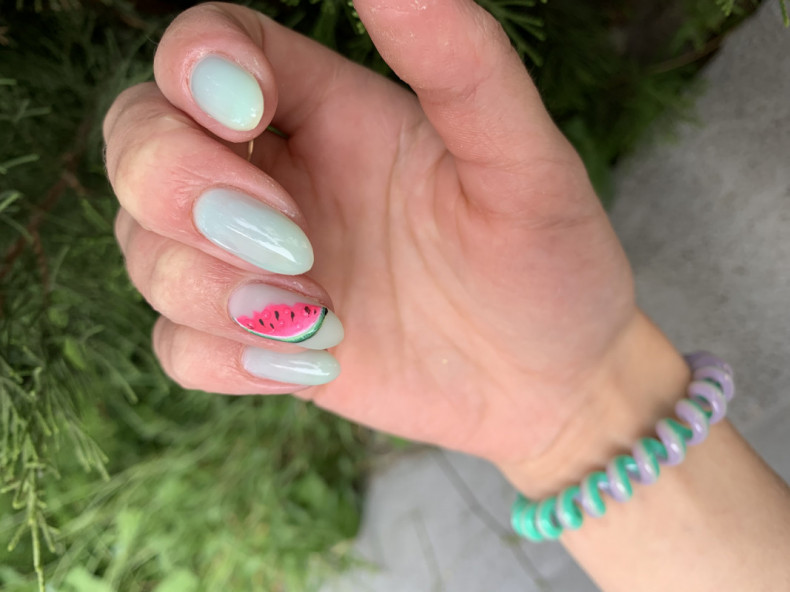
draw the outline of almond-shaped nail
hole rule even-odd
[[[327,383],[337,378],[340,372],[340,367],[336,359],[326,351],[310,351],[295,353],[289,353],[277,352],[261,348],[249,347],[244,350],[242,358],[243,367],[251,374],[260,378],[265,378],[285,383],[314,386]]]
[[[314,259],[312,247],[306,235],[298,225],[282,213],[252,197],[233,190],[222,188],[212,188],[203,193],[197,200],[193,209],[193,216],[197,230],[209,240],[231,253],[265,270],[286,275],[298,275],[306,272],[312,267]]]
[[[236,323],[249,332],[261,337],[272,340],[293,343],[311,349],[324,349],[335,346],[343,340],[344,332],[342,324],[334,313],[314,300],[293,292],[259,283],[241,285],[231,296],[228,303],[229,314]]]
[[[190,91],[197,105],[211,117],[230,129],[238,131],[248,131],[254,129],[259,123],[263,115],[264,101],[260,85],[254,76],[231,61],[215,55],[210,55],[205,57],[194,66],[190,78]]]

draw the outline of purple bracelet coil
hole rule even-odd
[[[684,356],[692,371],[692,380],[687,389],[687,396],[676,404],[675,413],[686,425],[672,418],[661,419],[656,425],[657,438],[642,438],[632,447],[632,455],[619,455],[612,459],[603,471],[596,471],[586,476],[579,485],[568,487],[557,495],[537,502],[518,495],[512,509],[512,527],[517,534],[535,542],[557,539],[565,529],[574,530],[582,525],[585,511],[591,518],[605,515],[606,507],[602,494],[606,493],[619,502],[627,501],[633,494],[632,481],[643,484],[651,484],[659,477],[660,465],[672,466],[684,461],[687,445],[699,444],[707,437],[710,424],[715,424],[726,416],[727,404],[735,395],[732,367],[706,351]]]

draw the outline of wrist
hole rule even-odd
[[[519,462],[499,463],[498,468],[526,497],[539,498],[556,493],[562,488],[578,482],[590,471],[601,469],[613,456],[628,450],[639,437],[652,435],[657,420],[672,415],[675,403],[683,397],[690,378],[690,372],[684,359],[655,325],[639,311],[622,332],[584,387],[587,392],[573,415],[549,446],[537,456]]]

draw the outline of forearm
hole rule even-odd
[[[697,446],[689,447],[686,460],[677,467],[663,467],[658,482],[648,486],[635,485],[633,499],[621,505],[606,495],[607,513],[603,518],[586,518],[580,530],[564,532],[560,540],[605,592],[662,591],[750,591],[790,589],[790,491],[726,421],[712,426],[708,438]],[[594,381],[594,388],[605,392],[591,393],[590,401],[546,453],[526,463],[500,467],[526,496],[540,499],[582,479],[590,470],[600,470],[613,455],[627,453],[639,437],[653,435],[656,420],[673,415],[674,404],[684,396],[690,373],[683,360],[651,322],[640,316],[613,351],[599,380]]]
[[[726,592],[790,590],[790,494],[787,487],[755,453],[727,421],[712,427],[707,440],[689,450],[686,460],[678,466],[664,469],[656,484],[637,488],[634,497],[626,503],[609,502],[607,514],[602,518],[585,520],[583,527],[562,537],[562,543],[605,592],[661,591]]]

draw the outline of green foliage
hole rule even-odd
[[[43,581],[44,572],[59,591],[179,589],[183,582],[200,582],[199,590],[304,589],[311,565],[329,569],[343,564],[343,544],[356,530],[364,432],[295,400],[225,398],[185,392],[171,384],[160,371],[148,345],[154,315],[130,285],[111,232],[116,205],[104,177],[99,124],[110,99],[126,86],[149,78],[154,35],[165,23],[154,19],[142,29],[120,27],[118,12],[25,13],[11,23],[9,45],[0,58],[0,116],[8,133],[0,149],[0,276],[2,283],[0,318],[0,467],[5,495],[0,496],[0,538],[12,548],[0,558],[0,588],[31,590],[31,577]]]
[[[546,41],[541,46],[544,57],[543,67],[534,69],[533,74],[548,108],[557,123],[582,156],[594,185],[605,204],[609,204],[613,196],[611,177],[612,166],[644,139],[656,119],[661,118],[667,123],[658,130],[666,137],[670,137],[674,124],[693,117],[694,76],[719,46],[725,35],[758,5],[754,0],[733,1],[728,16],[711,0],[680,0],[670,3],[643,3],[618,0],[582,4],[573,0],[551,0],[543,14]]]
[[[716,3],[719,7],[722,14],[729,17],[732,13],[735,6],[735,0],[716,0]]]
[[[100,121],[112,98],[124,87],[149,79],[155,43],[172,14],[189,3],[59,0],[18,2],[0,15],[0,124],[5,134],[0,153],[0,533],[10,549],[0,553],[0,585],[10,592],[43,588],[45,575],[50,589],[58,592],[246,590],[310,590],[319,575],[348,563],[347,544],[357,528],[360,484],[368,433],[301,402],[285,398],[228,398],[184,391],[167,381],[150,350],[149,335],[155,316],[130,285],[111,231],[116,206],[103,173]],[[533,75],[555,120],[578,148],[603,199],[610,196],[610,167],[639,141],[658,117],[677,119],[690,114],[689,82],[726,33],[756,6],[752,0],[680,0],[659,4],[611,0],[584,3],[567,0],[479,0],[502,24]],[[391,76],[348,0],[276,0],[249,4],[378,72]]]
[[[356,533],[359,511],[357,490],[362,452],[359,429],[347,423],[334,422],[316,409],[286,398],[229,398],[197,393],[169,393],[155,404],[95,412],[87,417],[87,426],[113,458],[110,480],[88,479],[74,465],[68,453],[62,455],[63,478],[49,483],[47,498],[58,501],[50,510],[61,520],[60,539],[68,542],[50,574],[51,582],[62,592],[90,590],[148,591],[156,584],[163,589],[187,581],[196,590],[304,590],[310,583],[310,567],[314,575],[347,564],[346,543]],[[0,522],[0,532],[17,526],[9,516]],[[24,567],[24,551],[17,556],[16,569]],[[119,420],[116,413],[134,415]]]

